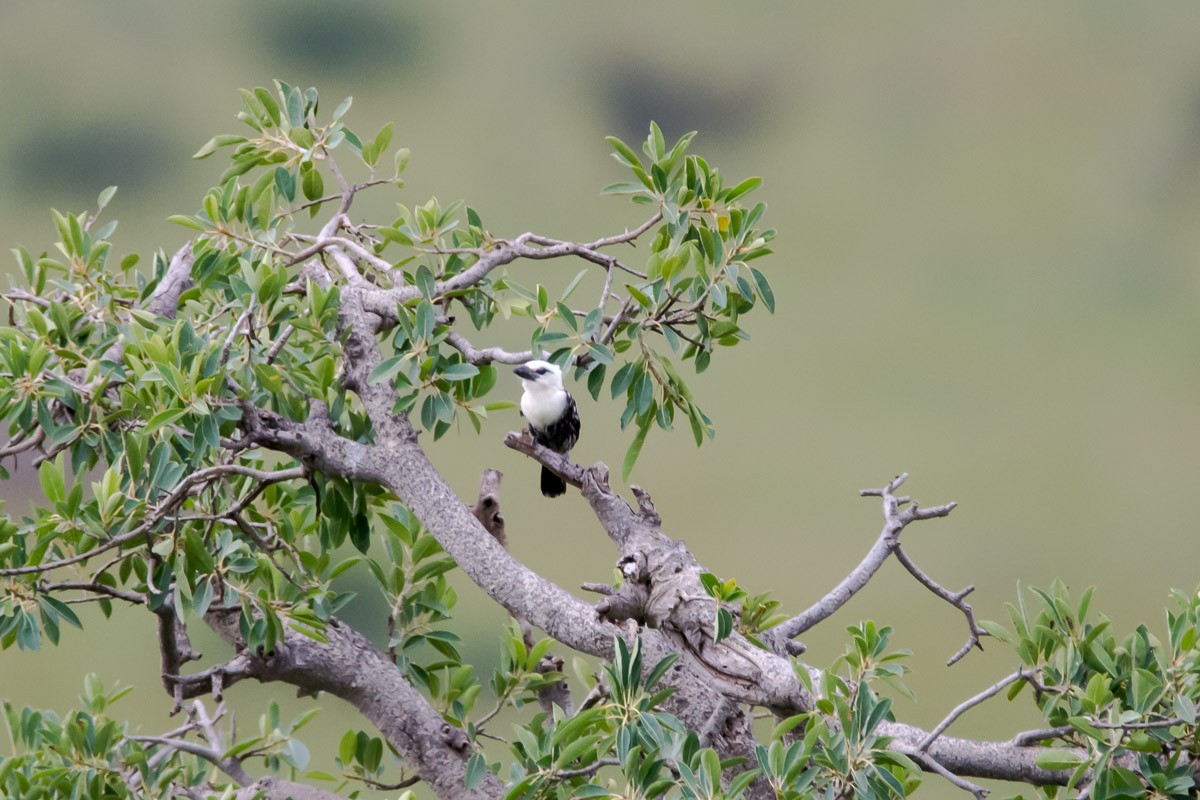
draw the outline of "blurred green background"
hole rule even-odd
[[[80,211],[115,182],[118,252],[172,251],[187,235],[164,217],[193,211],[223,166],[189,157],[211,134],[236,131],[237,90],[276,79],[319,88],[326,104],[354,95],[349,125],[367,135],[394,119],[397,144],[413,148],[407,189],[358,210],[391,217],[394,202],[465,198],[497,236],[533,230],[564,238],[601,236],[641,222],[640,209],[597,192],[625,175],[608,156],[604,133],[638,140],[653,117],[671,138],[697,128],[694,148],[732,179],[763,175],[768,224],[780,230],[776,255],[759,263],[776,287],[777,317],[751,316],[752,343],[720,354],[694,385],[719,434],[697,452],[688,433],[652,435],[632,478],[652,491],[671,535],[682,537],[711,569],[800,610],[843,577],[879,534],[879,504],[856,493],[909,470],[907,490],[927,504],[959,500],[953,517],[908,530],[907,551],[952,590],[973,582],[979,616],[999,620],[1019,589],[1061,578],[1077,593],[1090,584],[1121,634],[1143,620],[1161,633],[1169,588],[1196,586],[1200,271],[1200,8],[1190,4],[927,2],[919,5],[758,3],[316,3],[10,2],[0,5],[0,242],[42,250],[54,241],[48,207]],[[945,668],[966,633],[962,618],[891,564],[837,618],[804,638],[813,664],[825,665],[843,649],[844,627],[864,617],[895,626],[895,645],[912,648],[917,703],[897,701],[902,719],[929,727],[957,702],[1013,670],[1017,661],[998,644]],[[465,498],[485,466],[502,468],[512,551],[534,569],[568,587],[610,576],[614,551],[577,496],[549,503],[537,496],[535,467],[499,444],[519,420],[512,411],[432,447],[432,456]],[[168,728],[150,615],[126,612],[42,654],[0,654],[1,694],[18,704],[68,709],[88,670],[139,688],[117,708],[151,732]],[[612,405],[584,403],[579,460],[619,464],[628,441]],[[471,658],[487,676],[502,615],[471,584],[459,584]],[[1021,699],[968,713],[951,732],[1002,738],[1038,720]],[[304,739],[315,751],[359,720],[328,698]],[[250,731],[268,693],[297,708],[286,688],[241,686],[229,693]],[[367,590],[354,621],[377,635],[384,623]],[[28,470],[1,489],[16,509],[29,501]],[[576,266],[521,265],[532,278]],[[931,778],[929,797],[954,795]],[[210,660],[221,647],[198,636]]]

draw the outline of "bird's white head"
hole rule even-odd
[[[527,392],[533,394],[564,392],[561,369],[556,365],[547,361],[533,360],[515,369],[514,373],[521,378],[523,389]]]

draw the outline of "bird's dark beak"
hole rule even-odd
[[[521,378],[528,380],[536,380],[536,374],[526,366],[523,365],[513,370],[514,374]]]

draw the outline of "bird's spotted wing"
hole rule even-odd
[[[534,429],[535,437],[539,443],[557,452],[565,454],[571,450],[578,440],[580,433],[580,419],[574,398],[568,395],[566,410],[562,417],[541,431]]]

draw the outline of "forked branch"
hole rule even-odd
[[[786,621],[773,630],[770,639],[777,650],[783,647],[784,641],[794,638],[829,617],[842,607],[867,584],[887,559],[899,548],[900,534],[911,522],[947,516],[957,505],[953,502],[924,509],[907,496],[896,496],[895,492],[909,476],[903,472],[882,488],[860,490],[860,496],[882,497],[884,526],[877,540],[856,568],[833,589],[809,608]]]

